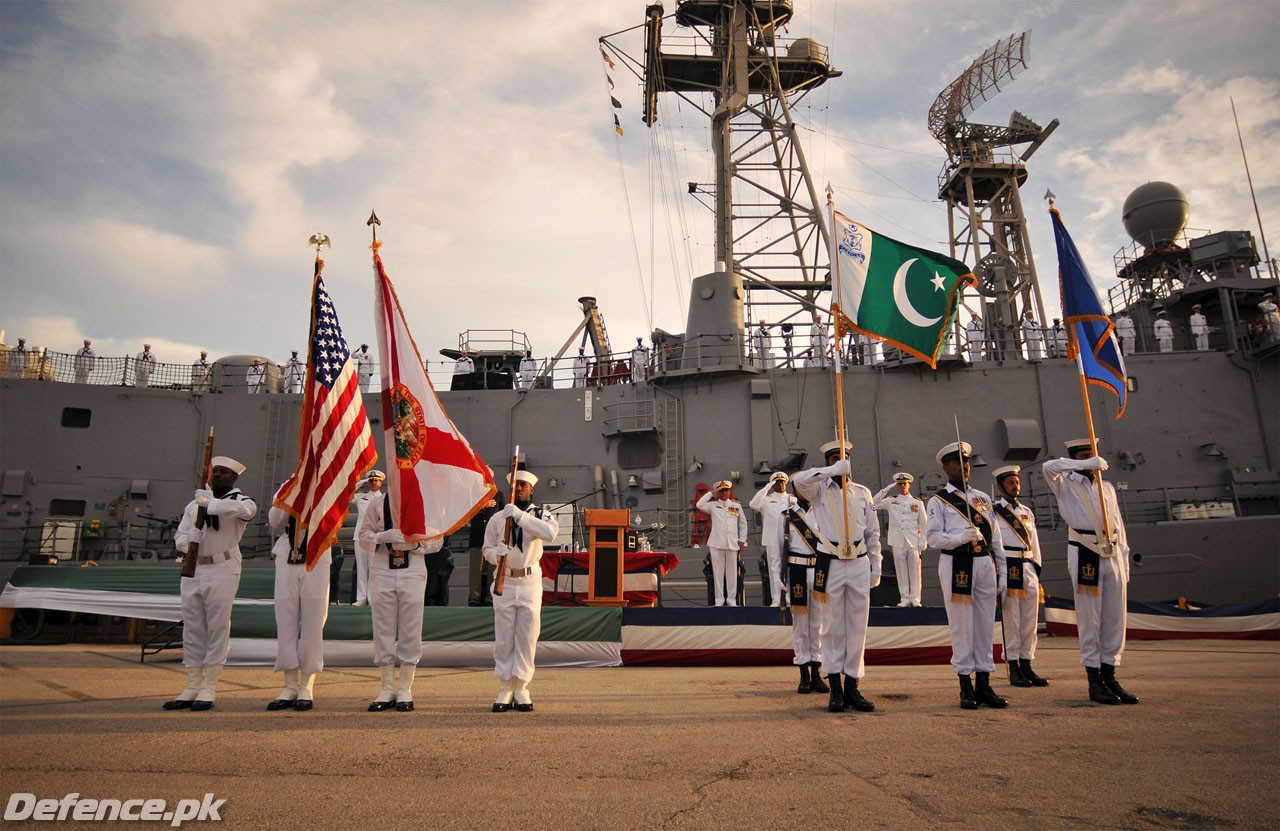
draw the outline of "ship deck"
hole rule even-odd
[[[159,705],[182,687],[184,675],[173,652],[140,665],[134,645],[7,645],[0,654],[0,715],[5,748],[0,768],[4,799],[23,791],[54,800],[74,792],[92,798],[200,799],[208,792],[223,800],[222,825],[231,828],[925,828],[1277,828],[1280,820],[1275,774],[1280,765],[1280,646],[1274,642],[1134,642],[1127,649],[1120,679],[1143,700],[1137,707],[1089,704],[1075,639],[1045,638],[1035,665],[1051,687],[1012,691],[1001,677],[995,687],[1012,702],[1004,711],[958,709],[955,679],[944,665],[871,667],[861,686],[880,708],[874,714],[828,714],[824,696],[795,694],[795,673],[785,667],[540,669],[532,687],[536,712],[493,714],[488,709],[496,685],[490,670],[446,668],[423,669],[415,688],[416,713],[364,712],[378,685],[374,668],[332,668],[317,679],[315,711],[268,713],[263,707],[278,690],[279,676],[265,668],[229,668],[223,675],[216,707],[211,713],[164,712]]]

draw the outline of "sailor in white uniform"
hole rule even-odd
[[[496,565],[501,561],[505,574],[501,595],[496,590],[496,579],[491,591],[495,618],[494,664],[500,688],[492,707],[493,712],[506,712],[513,707],[520,712],[533,711],[533,703],[527,687],[535,674],[536,646],[541,627],[542,575],[540,564],[544,543],[553,541],[559,532],[558,522],[552,513],[532,503],[533,492],[538,480],[534,474],[526,470],[516,470],[514,484],[507,478],[513,494],[512,502],[496,512],[486,525],[483,552],[485,559]],[[508,542],[506,534],[507,519],[511,519],[511,535]]]
[[[1007,700],[996,694],[990,685],[990,673],[994,670],[993,649],[994,627],[997,595],[1005,589],[1006,574],[1003,544],[999,526],[992,521],[993,513],[992,503],[987,494],[966,485],[969,480],[971,447],[966,441],[945,445],[935,456],[948,478],[948,484],[928,501],[926,539],[928,547],[940,549],[939,577],[946,608],[953,652],[951,664],[960,681],[962,709],[976,709],[981,703],[996,709],[1008,707]]]
[[[17,346],[11,349],[7,355],[8,373],[9,377],[20,378],[24,376],[30,356],[30,352],[27,347],[25,339],[19,338]]]
[[[154,355],[151,351],[151,344],[144,344],[144,350],[136,356],[135,377],[135,387],[148,387],[150,378],[154,371],[156,366],[156,360]]]
[[[631,373],[631,379],[634,384],[644,383],[646,379],[650,353],[648,348],[643,345],[642,337],[636,337],[636,346],[630,351]]]
[[[775,607],[786,606],[785,571],[783,562],[785,521],[782,517],[783,512],[797,505],[796,498],[787,492],[788,478],[786,472],[776,471],[771,476],[768,482],[750,501],[749,507],[761,515],[762,523],[762,543],[766,552],[772,601],[770,605]]]
[[[696,504],[694,508],[710,516],[711,528],[708,540],[714,585],[715,606],[737,607],[738,561],[739,552],[745,548],[748,530],[743,508],[731,495],[732,484],[728,479],[717,482]]]
[[[454,375],[467,375],[475,372],[475,365],[474,361],[466,350],[463,350],[455,362]]]
[[[1168,318],[1168,313],[1162,310],[1157,313],[1157,318],[1153,325],[1153,331],[1161,353],[1169,353],[1173,351],[1173,345],[1174,335],[1172,325]]]
[[[96,364],[96,354],[91,348],[91,340],[85,339],[81,350],[75,353],[74,367],[76,383],[86,383]]]
[[[770,352],[771,344],[771,339],[765,323],[761,321],[753,336],[755,354],[757,367],[761,369],[768,369],[773,367],[772,357]]]
[[[1202,312],[1201,304],[1197,304],[1192,307],[1192,313],[1189,320],[1191,330],[1195,343],[1196,351],[1209,351],[1209,335],[1210,331],[1207,318]]]
[[[584,388],[586,385],[586,379],[588,364],[584,351],[584,349],[580,348],[577,356],[574,357],[572,365],[573,381],[574,388]]]
[[[357,537],[354,541],[355,562],[354,573],[354,587],[355,593],[353,605],[360,606],[368,606],[369,590],[369,575],[375,546],[367,546]],[[378,470],[372,470],[367,475],[365,484],[369,490],[355,494],[353,500],[357,508],[357,527],[358,527],[373,497],[381,492],[385,479],[385,474]]]
[[[533,388],[534,383],[537,370],[537,363],[533,357],[530,349],[521,359],[518,369],[517,389],[522,390],[529,390]]]
[[[186,507],[174,539],[177,550],[185,554],[193,541],[199,544],[195,576],[180,579],[183,622],[183,662],[188,679],[186,688],[176,698],[163,704],[166,710],[190,709],[203,712],[214,707],[216,684],[229,654],[231,613],[241,574],[241,556],[239,542],[249,522],[257,513],[256,503],[233,486],[246,467],[230,457],[216,456],[211,459],[209,488],[196,490],[195,497]],[[199,506],[204,506],[207,518],[203,529],[195,526]]]
[[[312,709],[315,677],[323,670],[323,629],[327,618],[332,548],[326,550],[309,570],[306,563],[306,537],[297,532],[295,519],[273,504],[268,513],[269,526],[281,532],[272,549],[275,571],[273,603],[277,630],[277,652],[274,670],[284,674],[284,688],[266,707],[270,712],[289,709],[304,711]]]
[[[192,365],[191,377],[192,381],[192,388],[194,392],[201,393],[208,392],[210,387],[210,380],[211,366],[207,359],[207,351],[201,351],[199,360],[195,361]]]
[[[983,321],[975,314],[965,328],[966,335],[968,359],[971,364],[982,361],[984,356],[985,332]]]
[[[250,394],[259,394],[263,392],[265,388],[266,374],[266,367],[260,359],[255,358],[252,364],[246,372],[246,386]]]
[[[1137,704],[1139,699],[1122,688],[1114,676],[1124,648],[1127,617],[1127,586],[1130,576],[1130,551],[1114,488],[1110,482],[1103,481],[1100,500],[1098,478],[1109,467],[1104,459],[1096,455],[1092,443],[1086,438],[1065,442],[1069,458],[1051,459],[1043,464],[1043,475],[1058,501],[1059,511],[1068,529],[1068,566],[1073,583],[1081,659],[1088,677],[1090,700],[1107,704]]]
[[[894,484],[884,488],[874,496],[874,508],[888,512],[889,541],[893,553],[900,598],[899,607],[921,607],[921,552],[925,548],[924,535],[926,520],[925,503],[911,494],[912,474],[905,472],[894,474]]]
[[[820,368],[827,368],[828,364],[829,341],[827,333],[826,326],[819,322],[811,324],[811,340],[809,362],[809,366]]]
[[[1280,305],[1277,305],[1272,294],[1266,294],[1258,306],[1262,311],[1267,326],[1268,332],[1272,338],[1280,337]]]
[[[1069,345],[1067,331],[1060,319],[1055,318],[1053,321],[1053,326],[1051,330],[1052,342],[1051,352],[1053,357],[1060,358],[1067,358]]]
[[[1035,320],[1033,310],[1027,309],[1020,324],[1027,361],[1040,361],[1044,355],[1044,331],[1042,326]]]
[[[360,348],[352,354],[355,361],[358,381],[362,393],[369,393],[374,369],[371,355],[367,344],[361,344]]]
[[[1118,315],[1115,321],[1115,330],[1120,342],[1122,354],[1127,357],[1133,353],[1136,340],[1136,326],[1128,310],[1122,310]]]
[[[306,364],[299,359],[296,349],[286,364],[285,373],[286,389],[291,394],[300,394],[306,374]]]
[[[848,455],[852,445],[835,440],[820,447],[827,465],[797,473],[792,479],[799,497],[810,503],[809,518],[820,539],[813,589],[825,619],[822,653],[822,669],[831,688],[827,711],[836,712],[849,709],[870,713],[876,706],[862,695],[857,686],[865,673],[864,656],[871,590],[880,583],[882,560],[880,535],[871,492],[864,486],[847,480],[850,474]]]
[[[799,667],[800,679],[797,694],[821,693],[826,694],[831,691],[821,676],[822,644],[825,633],[825,617],[817,603],[813,602],[814,582],[820,539],[809,518],[805,503],[795,500],[795,504],[781,515],[787,561],[789,604],[791,609],[793,645],[793,663]]]
[[[1035,674],[1031,664],[1036,651],[1040,587],[1039,578],[1042,562],[1035,517],[1030,508],[1018,501],[1021,493],[1020,465],[1008,465],[992,471],[997,496],[994,506],[995,520],[1000,529],[1006,564],[1006,588],[1001,601],[1005,657],[1008,664],[1011,685],[1017,687],[1048,686],[1048,681]]]
[[[422,628],[427,577],[425,555],[439,551],[443,545],[443,536],[427,541],[407,540],[401,530],[393,526],[386,490],[372,495],[358,523],[356,536],[362,546],[372,551],[369,581],[369,602],[373,627],[374,657],[381,674],[381,691],[367,709],[372,713],[394,708],[402,713],[414,710],[412,689],[417,666],[422,658]],[[399,662],[398,684],[395,668]]]

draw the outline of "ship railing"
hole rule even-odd
[[[1241,498],[1230,485],[1216,485],[1127,489],[1122,481],[1116,490],[1122,516],[1127,525],[1148,524],[1275,514],[1280,511],[1280,494]],[[1042,492],[1025,499],[1037,516],[1037,527],[1052,531],[1065,527],[1055,498],[1049,492]]]

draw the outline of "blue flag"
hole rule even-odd
[[[1087,383],[1104,387],[1115,393],[1119,400],[1117,419],[1123,415],[1127,401],[1126,371],[1112,320],[1104,311],[1082,258],[1064,226],[1057,210],[1050,207],[1058,255],[1061,303],[1068,335],[1068,357],[1076,360]]]

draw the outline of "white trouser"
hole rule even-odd
[[[974,557],[973,566],[971,604],[951,602],[952,557],[944,553],[940,557],[938,572],[946,609],[953,652],[951,663],[956,674],[968,675],[974,672],[990,672],[994,670],[993,647],[997,578],[994,564],[989,556]]]
[[[787,594],[785,586],[784,573],[785,566],[782,547],[778,544],[766,543],[765,545],[770,581],[772,606],[787,605]]]
[[[728,549],[710,548],[710,556],[713,573],[713,580],[716,606],[737,606],[737,559],[738,551],[734,549]]]
[[[921,555],[919,549],[911,546],[892,546],[896,576],[901,599],[915,603],[919,603],[921,599]]]
[[[311,571],[307,571],[305,564],[289,565],[287,554],[275,555],[274,607],[277,633],[277,654],[274,671],[300,670],[303,675],[319,674],[323,669],[323,628],[327,618],[331,556],[327,550],[317,561]]]
[[[1028,339],[1026,343],[1027,360],[1041,360],[1043,357],[1043,344],[1041,340]]]
[[[1132,355],[1135,341],[1134,337],[1119,336],[1123,356],[1126,356]]]
[[[796,614],[796,607],[792,605],[793,664],[798,665],[822,661],[822,642],[825,637],[825,618],[820,605],[813,599],[814,568],[807,568],[806,575],[808,594],[808,614]]]
[[[1010,563],[1019,562],[1023,566],[1022,573],[1025,593],[1023,597],[1012,597],[1006,592],[1002,601],[1002,620],[1005,655],[1005,660],[1034,659],[1038,638],[1037,632],[1039,607],[1039,581],[1034,565],[1028,561],[1009,559]]]
[[[241,574],[241,561],[237,556],[229,560],[206,565],[198,565],[193,578],[180,578],[183,621],[183,666],[193,668],[225,664],[228,655],[231,613]]]
[[[832,559],[827,578],[827,603],[815,603],[811,608],[820,609],[823,618],[822,631],[822,672],[827,675],[840,673],[857,679],[864,676],[864,655],[870,603],[870,556],[863,556],[853,560]]]
[[[369,602],[369,576],[373,550],[365,547],[357,543],[354,547],[355,553],[355,602]]]
[[[1158,338],[1159,348],[1160,353],[1167,353],[1172,352],[1173,346],[1173,342],[1172,338]]]
[[[1196,348],[1199,351],[1209,351],[1209,335],[1205,333],[1203,334],[1198,334],[1194,335]]]
[[[388,553],[375,552],[372,558],[369,583],[369,599],[373,626],[375,666],[392,666],[398,661],[401,665],[418,665],[422,655],[422,627],[427,573],[424,556],[420,554],[410,555],[408,568],[390,570]]]
[[[502,594],[492,594],[495,620],[494,655],[495,675],[501,680],[515,679],[527,683],[532,680],[535,670],[535,653],[541,626],[542,580],[540,569],[535,568],[533,575],[517,578],[507,575]]]
[[[1119,665],[1125,642],[1127,614],[1127,566],[1123,557],[1100,558],[1099,588],[1101,594],[1074,593],[1082,666],[1096,668],[1102,664]],[[1078,562],[1078,546],[1068,543],[1068,566],[1074,590],[1077,586]]]

